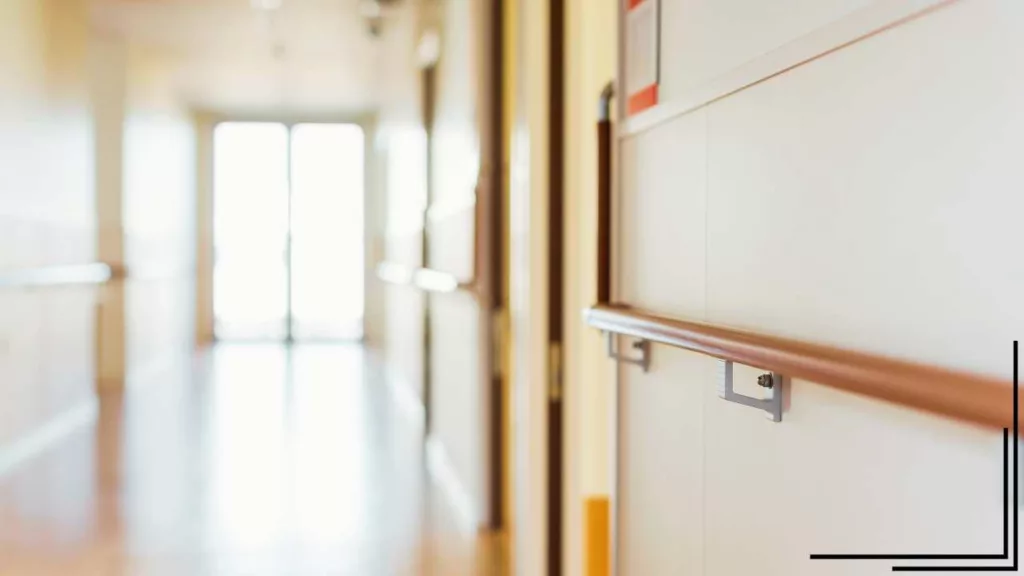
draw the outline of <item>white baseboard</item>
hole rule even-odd
[[[73,433],[95,422],[99,412],[98,399],[93,398],[88,401],[68,410],[19,438],[15,439],[4,446],[0,446],[0,477],[14,470],[21,465],[51,448]]]
[[[427,466],[431,476],[442,489],[455,512],[461,529],[468,534],[476,534],[480,527],[479,519],[475,509],[472,497],[463,484],[450,459],[442,442],[433,436],[427,438],[426,443]]]

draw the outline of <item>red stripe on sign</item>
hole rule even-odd
[[[635,8],[644,2],[646,0],[628,0],[628,9],[630,10]]]
[[[652,84],[629,96],[627,106],[627,110],[630,115],[640,112],[654,106],[658,100],[658,84]]]

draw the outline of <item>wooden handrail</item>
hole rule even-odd
[[[611,84],[602,92],[599,103],[598,132],[598,167],[597,302],[583,314],[588,324],[603,331],[676,347],[747,365],[862,395],[991,428],[1013,428],[1014,410],[1013,383],[992,377],[919,364],[876,355],[709,324],[678,319],[613,302],[611,293],[612,263],[612,170],[611,129],[609,100],[613,95]],[[1023,399],[1017,397],[1017,409],[1021,408]]]
[[[891,358],[709,324],[676,319],[623,305],[598,304],[585,311],[585,319],[590,326],[609,332],[685,349],[786,375],[862,395],[991,428],[1013,428],[1013,383],[991,377],[904,361]]]
[[[385,261],[377,266],[377,276],[381,281],[394,285],[401,285],[414,287],[426,292],[445,293],[460,291],[477,294],[477,286],[474,279],[462,280],[450,273],[434,269],[418,267],[411,267],[401,264]]]
[[[105,283],[114,277],[112,267],[103,263],[89,263],[85,264],[39,267],[0,271],[0,288],[27,288],[54,287],[78,285],[97,285]]]

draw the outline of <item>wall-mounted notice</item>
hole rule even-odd
[[[658,104],[658,98],[660,30],[659,21],[659,0],[625,0],[627,9],[625,34],[626,40],[625,68],[627,100],[627,111],[630,116]]]

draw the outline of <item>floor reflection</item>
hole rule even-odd
[[[125,396],[104,398],[98,424],[0,480],[0,576],[43,575],[312,575],[495,574],[500,563],[499,542],[460,534],[450,511],[423,471],[421,430],[395,404],[380,369],[359,346],[320,345],[284,346],[248,344],[216,347],[187,371],[135,388]]]

